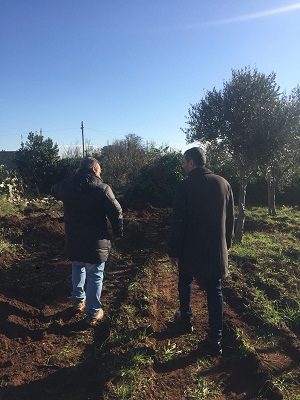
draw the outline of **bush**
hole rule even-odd
[[[13,170],[9,170],[6,166],[2,165],[0,165],[0,195],[4,196],[10,201],[16,200],[20,199],[23,194],[23,190],[22,181],[17,172]]]
[[[39,192],[43,193],[49,193],[51,186],[55,180],[55,173],[59,157],[58,152],[59,152],[57,144],[53,144],[53,141],[49,138],[45,139],[41,134],[36,134],[29,132],[27,141],[25,143],[21,142],[21,148],[17,151],[16,162],[20,174],[29,190],[34,190],[38,196]]]
[[[182,180],[184,176],[181,165],[182,163],[182,154],[179,152],[171,152],[162,155],[154,159],[150,164],[143,167],[135,180],[126,191],[125,196],[130,204],[149,203],[154,206],[161,207],[171,207],[173,204],[177,184]]]

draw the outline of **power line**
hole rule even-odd
[[[94,131],[98,132],[111,134],[120,136],[124,136],[124,134],[114,132],[110,131],[98,130],[99,129],[89,128],[85,127],[85,129],[92,131]]]
[[[64,129],[48,130],[43,130],[43,133],[48,133],[61,131],[76,130],[79,128],[66,128],[68,129]],[[8,134],[0,135],[0,137],[9,136],[17,136],[25,134],[23,133],[11,133],[13,134]],[[37,132],[36,130],[35,132]]]

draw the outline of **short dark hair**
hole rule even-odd
[[[195,164],[197,167],[204,166],[206,162],[206,156],[204,150],[200,147],[194,147],[185,151],[184,156],[185,157],[187,161],[193,160]]]
[[[97,165],[101,166],[100,165],[98,161],[98,160],[92,157],[88,157],[83,160],[82,161],[80,165],[80,169],[92,169],[92,168],[97,166]]]

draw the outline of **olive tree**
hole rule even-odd
[[[226,149],[231,156],[238,170],[240,185],[238,203],[238,213],[235,236],[237,242],[242,241],[245,217],[245,202],[247,185],[251,177],[258,169],[265,159],[269,159],[270,155],[278,145],[277,139],[278,133],[282,131],[284,120],[281,116],[280,89],[275,80],[276,76],[274,72],[268,75],[258,72],[257,69],[244,68],[240,70],[232,70],[231,80],[224,82],[222,90],[213,89],[207,92],[205,96],[199,103],[192,105],[188,112],[187,120],[188,128],[183,129],[186,135],[187,142],[192,142],[196,140],[212,144],[218,148]]]
[[[282,109],[281,116],[283,119],[283,123],[279,125],[283,128],[277,138],[278,142],[278,145],[271,154],[269,158],[265,159],[264,165],[262,165],[262,170],[268,184],[268,209],[270,215],[276,215],[275,198],[275,191],[276,187],[280,187],[287,184],[295,171],[300,166],[300,88],[298,85],[291,93],[289,96],[284,95],[281,100]]]

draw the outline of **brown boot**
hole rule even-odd
[[[87,315],[86,319],[86,323],[91,326],[95,326],[96,325],[102,320],[104,316],[104,312],[102,308],[100,308],[95,314],[91,315]]]

